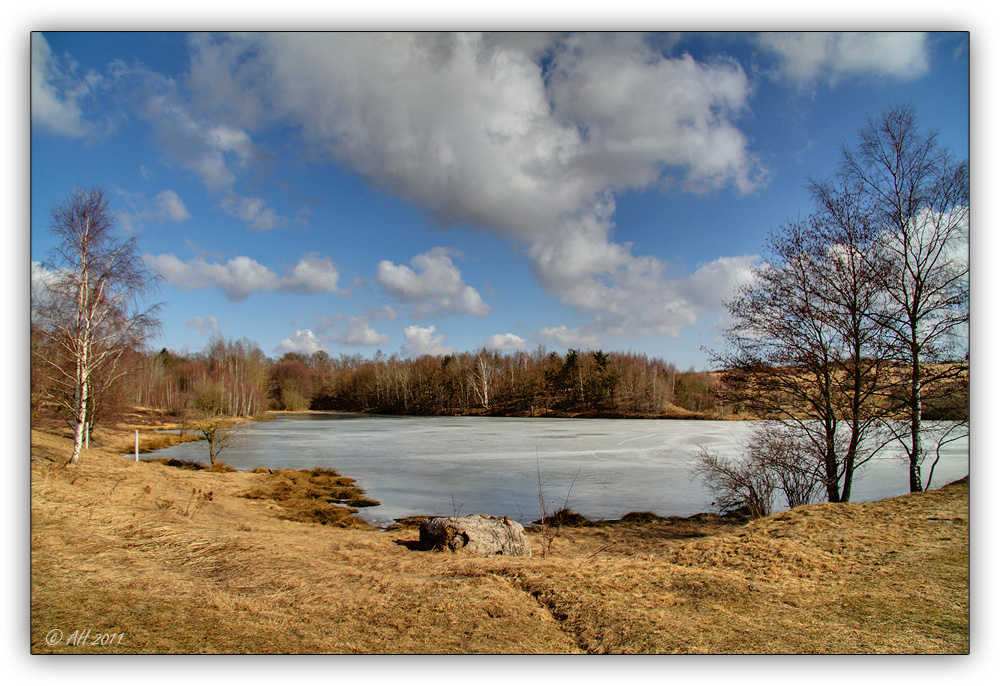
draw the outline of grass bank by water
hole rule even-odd
[[[91,448],[75,467],[63,467],[71,447],[67,438],[33,430],[31,469],[31,652],[39,653],[963,653],[969,650],[969,482],[874,503],[808,506],[746,524],[638,517],[631,521],[562,528],[547,555],[528,558],[472,558],[417,550],[415,526],[383,532],[361,523],[354,528],[297,521],[275,494],[284,482],[271,473],[193,471],[125,459],[113,452]],[[67,642],[75,630],[92,630],[85,645]],[[528,533],[536,553],[544,548],[543,531]],[[103,646],[94,636],[116,636]]]

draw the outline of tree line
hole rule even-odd
[[[530,353],[485,350],[410,359],[378,352],[373,356],[288,353],[270,360],[256,343],[246,339],[230,340],[216,334],[200,353],[183,354],[163,349],[158,352],[129,351],[119,365],[130,373],[99,381],[101,392],[88,404],[87,419],[91,427],[114,418],[134,405],[176,416],[254,416],[266,411],[328,410],[387,414],[529,416],[613,416],[618,417],[717,416],[720,411],[716,374],[677,370],[673,364],[634,353],[570,350],[563,354],[540,347]],[[44,372],[48,352],[37,342],[33,359],[33,404],[52,403],[60,392],[67,396],[59,406],[71,405],[69,392],[53,384]]]

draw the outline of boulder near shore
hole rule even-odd
[[[531,556],[530,543],[522,525],[506,517],[495,517],[487,515],[472,515],[464,517],[436,517],[424,520],[420,525],[420,542],[425,549],[440,550],[487,556],[492,555]]]

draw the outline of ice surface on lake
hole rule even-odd
[[[590,518],[617,518],[631,511],[651,511],[664,516],[713,511],[711,495],[688,470],[700,445],[724,455],[736,456],[751,423],[726,421],[569,419],[450,417],[395,417],[339,414],[281,416],[269,421],[244,425],[237,443],[219,457],[238,470],[325,467],[355,479],[382,506],[361,509],[359,515],[378,525],[390,524],[395,518],[419,514],[443,515],[481,513],[511,517],[524,523],[539,519],[539,481],[550,512],[565,506]],[[907,467],[898,449],[886,450],[857,474],[851,501],[875,500],[908,492]],[[934,474],[933,489],[969,473],[968,438],[948,444]],[[156,452],[156,456],[207,463],[207,445],[194,441]]]

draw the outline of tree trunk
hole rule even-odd
[[[74,445],[69,464],[78,464],[83,443],[87,411],[89,369],[90,335],[89,325],[90,321],[88,309],[90,305],[89,296],[88,264],[86,242],[84,242],[81,257],[81,279],[77,291],[77,328],[75,332],[76,362],[75,366],[76,404],[75,410]]]
[[[74,442],[73,451],[69,463],[74,464],[78,463],[84,439],[87,405],[87,385],[85,381],[80,387],[76,410],[74,433]]]
[[[910,492],[921,492],[923,488],[921,471],[922,443],[921,439],[922,419],[921,377],[919,352],[914,352],[913,357],[913,363],[911,377],[910,422],[911,444],[909,454],[909,470]]]

